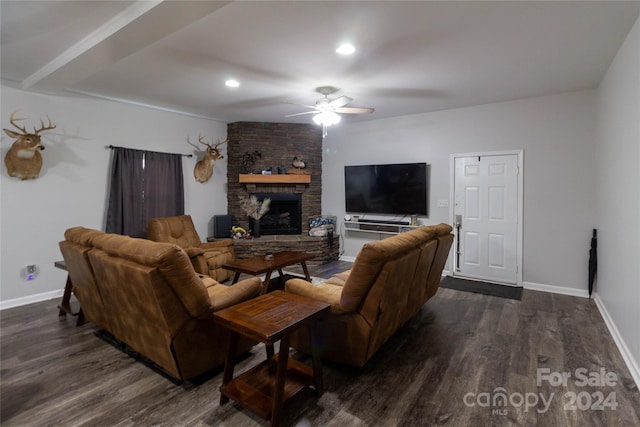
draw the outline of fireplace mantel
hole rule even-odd
[[[239,174],[239,182],[247,184],[309,184],[311,181],[311,176],[304,174],[274,174],[270,175],[256,174]]]
[[[239,183],[245,184],[247,192],[252,193],[258,192],[258,187],[262,190],[267,188],[263,186],[283,186],[294,185],[295,187],[294,193],[301,193],[305,191],[305,187],[311,182],[311,176],[303,174],[277,174],[273,175],[251,174],[239,174]],[[274,192],[273,187],[268,192]]]

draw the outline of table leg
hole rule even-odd
[[[272,272],[271,270],[266,272],[266,275],[263,283],[262,290],[261,294],[266,294],[269,290],[269,285],[271,277]]]
[[[311,338],[312,358],[312,363],[314,379],[314,383],[316,392],[316,396],[319,397],[323,394],[323,378],[322,365],[320,357],[320,349],[318,341],[318,332],[320,320],[314,322],[308,326],[308,332]]]
[[[284,391],[284,386],[288,361],[289,351],[289,337],[286,333],[282,338],[280,344],[280,350],[278,356],[276,379],[274,387],[274,394],[272,406],[271,426],[278,426],[280,423],[281,410]]]
[[[234,332],[229,331],[228,349],[224,370],[222,384],[220,390],[220,405],[227,403],[229,400],[229,398],[223,394],[222,390],[223,386],[230,382],[233,378],[233,374],[236,360],[235,359],[236,352],[238,340],[238,334]]]
[[[59,311],[59,316],[64,316],[68,314],[76,315],[78,313],[73,313],[70,304],[70,300],[72,292],[72,283],[68,275],[67,278],[61,303],[58,305]]]
[[[265,344],[266,350],[267,359],[269,359],[274,356],[274,345],[272,344],[267,343]]]
[[[232,283],[233,284],[237,283],[239,279],[241,273],[239,272],[235,272],[234,277]]]
[[[306,280],[310,282],[311,282],[311,278],[305,261],[302,261],[301,264],[302,268],[305,275]]]
[[[85,318],[81,306],[77,312],[73,312],[70,305],[70,300],[72,292],[73,286],[70,278],[68,274],[61,303],[58,305],[59,311],[59,316],[65,316],[66,314],[70,314],[78,317],[76,322],[76,326],[82,326],[85,322]]]
[[[77,314],[78,314],[78,318],[77,321],[76,326],[80,326],[85,323],[85,319],[84,314],[82,308],[80,308]]]

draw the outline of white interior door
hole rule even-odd
[[[518,276],[519,266],[518,246],[519,228],[519,162],[517,153],[503,155],[485,155],[461,157],[454,157],[454,226],[456,230],[456,238],[454,256],[454,275],[515,285],[519,284]]]

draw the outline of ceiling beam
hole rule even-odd
[[[63,90],[140,50],[226,5],[230,1],[185,1],[139,0],[109,20],[30,76],[21,82],[21,89],[56,91]]]

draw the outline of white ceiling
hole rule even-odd
[[[320,95],[313,91],[319,86],[332,85],[342,89],[334,96],[347,95],[354,99],[350,106],[375,107],[373,115],[344,117],[348,121],[375,119],[595,88],[640,12],[640,2],[586,1],[468,1],[352,2],[306,1],[0,1],[1,26],[1,83],[26,90],[57,94],[83,94],[154,106],[225,121],[311,122],[311,116],[284,117],[307,109],[301,105],[313,105]],[[354,56],[340,57],[334,50],[342,41],[350,41],[358,48]],[[241,86],[232,90],[223,84],[227,78],[239,79]]]

